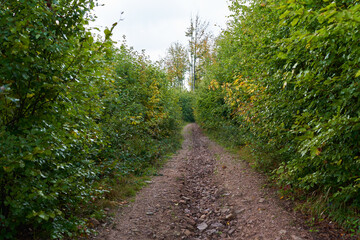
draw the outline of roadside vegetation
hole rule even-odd
[[[93,19],[91,12],[97,1],[90,0],[68,1],[0,1],[0,198],[0,239],[52,239],[75,238],[88,235],[92,226],[92,219],[101,219],[104,215],[102,204],[119,201],[124,197],[131,196],[142,186],[146,177],[154,174],[166,155],[174,151],[180,144],[181,138],[179,133],[183,124],[182,110],[179,98],[183,104],[188,104],[180,89],[171,86],[171,80],[160,65],[151,62],[146,55],[138,53],[124,42],[117,48],[111,38],[112,31],[117,23],[105,30],[103,39],[96,39],[86,25]]]
[[[253,164],[271,175],[286,193],[308,202],[304,204],[303,209],[317,214],[319,219],[331,218],[354,232],[360,232],[360,220],[359,216],[360,204],[360,161],[359,157],[360,129],[359,101],[360,61],[359,32],[360,6],[358,1],[347,0],[327,1],[247,1],[233,0],[230,6],[232,12],[227,28],[216,41],[213,64],[207,69],[207,73],[197,89],[196,120],[206,129],[235,146],[249,146],[254,153],[265,154],[266,158],[258,157]]]
[[[252,165],[268,174],[279,186],[283,194],[303,201],[301,209],[315,215],[320,219],[332,219],[353,232],[360,233],[360,45],[360,3],[355,0],[310,0],[306,1],[284,0],[252,1],[230,0],[231,15],[226,29],[216,38],[207,29],[209,23],[197,16],[191,19],[189,28],[184,32],[189,39],[188,47],[174,42],[168,49],[164,59],[155,63],[150,61],[146,54],[137,52],[125,41],[117,44],[111,40],[112,31],[119,22],[106,29],[100,38],[87,26],[94,18],[91,11],[97,4],[97,0],[41,1],[36,0],[18,1],[0,1],[0,239],[60,239],[86,237],[92,232],[94,220],[105,217],[103,207],[121,205],[124,199],[135,194],[165,161],[166,157],[180,147],[181,139],[180,131],[185,122],[197,122],[208,132],[230,145],[244,148],[248,157],[250,151],[257,156]],[[191,92],[186,91],[185,78],[189,80]]]

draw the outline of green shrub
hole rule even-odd
[[[19,237],[20,229],[31,229],[32,234],[38,237],[49,237],[56,238],[76,232],[81,233],[79,226],[84,220],[74,217],[79,209],[97,196],[99,192],[93,186],[97,171],[91,158],[99,153],[94,144],[101,139],[100,129],[93,120],[100,112],[100,103],[94,100],[98,92],[98,88],[103,79],[88,73],[99,73],[103,62],[99,59],[99,55],[90,54],[100,48],[102,43],[96,42],[84,26],[88,20],[85,16],[94,5],[93,1],[80,0],[73,4],[65,4],[64,0],[47,6],[45,1],[31,1],[2,1],[0,13],[0,88],[0,176],[0,213],[1,225],[0,238],[9,239]],[[44,236],[37,233],[46,231]],[[98,67],[94,66],[96,60]]]
[[[199,98],[196,109],[197,119],[206,128],[223,130],[220,126],[233,125],[241,130],[231,132],[230,136],[237,135],[240,143],[249,143],[257,150],[271,154],[274,163],[265,162],[267,166],[275,166],[274,175],[281,184],[309,192],[315,191],[327,195],[327,200],[332,209],[350,209],[356,216],[360,207],[359,175],[360,163],[359,158],[360,114],[359,96],[360,62],[359,32],[360,6],[358,1],[268,1],[264,2],[255,0],[246,5],[239,1],[232,1],[230,8],[233,14],[227,28],[219,38],[217,44],[216,60],[209,70],[207,84],[198,91]]]
[[[104,41],[96,40],[85,26],[91,18],[89,12],[95,5],[95,1],[90,0],[68,1],[1,1],[0,18],[0,190],[0,239],[32,238],[37,239],[59,239],[89,235],[89,218],[95,209],[94,202],[103,198],[109,187],[100,186],[103,179],[126,174],[142,174],[145,167],[155,164],[160,157],[179,143],[178,135],[181,117],[177,94],[170,87],[163,72],[145,58],[124,45],[118,50],[114,48],[110,37],[112,29],[106,29]]]
[[[105,100],[104,111],[100,121],[104,136],[108,143],[101,154],[102,161],[104,171],[111,172],[115,174],[141,174],[143,169],[155,163],[157,159],[170,149],[178,144],[179,139],[175,140],[176,136],[179,132],[181,115],[177,96],[174,89],[170,88],[165,75],[144,56],[123,45],[117,52],[113,60],[114,64],[115,78],[112,89],[107,94]]]

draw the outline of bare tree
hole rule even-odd
[[[209,53],[209,42],[211,35],[207,30],[210,22],[204,21],[203,22],[197,14],[196,17],[191,19],[190,25],[186,32],[186,37],[190,37],[189,42],[190,64],[190,72],[191,86],[194,92],[198,80],[200,80],[199,70],[200,62],[204,59],[205,55]]]

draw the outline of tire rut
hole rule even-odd
[[[186,160],[186,168],[185,175],[181,192],[181,207],[183,211],[180,215],[183,215],[181,223],[183,228],[182,231],[185,235],[184,239],[224,239],[229,236],[235,231],[236,219],[236,215],[230,207],[226,205],[226,192],[224,188],[219,188],[219,183],[214,179],[214,175],[216,161],[214,156],[209,150],[208,141],[206,137],[200,133],[200,129],[194,127],[191,137],[192,143],[192,149],[187,153]]]
[[[284,204],[276,195],[262,187],[266,181],[260,174],[256,173],[243,161],[237,156],[230,154],[202,134],[201,130],[197,124],[189,124],[183,129],[184,139],[182,148],[177,154],[173,156],[163,169],[159,172],[159,176],[153,178],[150,184],[139,192],[133,202],[127,206],[116,210],[113,223],[104,223],[102,228],[98,229],[100,234],[93,239],[118,240],[145,240],[149,239],[170,240],[178,239],[187,240],[215,240],[219,239],[260,240],[286,240],[353,239],[332,227],[330,231],[309,232],[309,228],[297,214],[284,208]]]

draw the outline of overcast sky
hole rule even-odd
[[[92,25],[99,27],[103,27],[107,26],[110,28],[113,23],[118,21],[121,16],[121,12],[125,12],[122,16],[123,21],[119,22],[113,33],[113,40],[120,42],[122,41],[122,36],[125,35],[129,45],[134,47],[137,51],[146,50],[146,54],[150,56],[153,61],[158,60],[165,55],[166,49],[174,42],[179,42],[183,44],[187,44],[187,39],[185,36],[185,32],[190,23],[191,16],[199,15],[202,19],[210,22],[209,28],[216,34],[220,33],[220,29],[225,27],[229,13],[227,0],[98,0],[99,4],[105,4],[94,9],[98,18]]]

